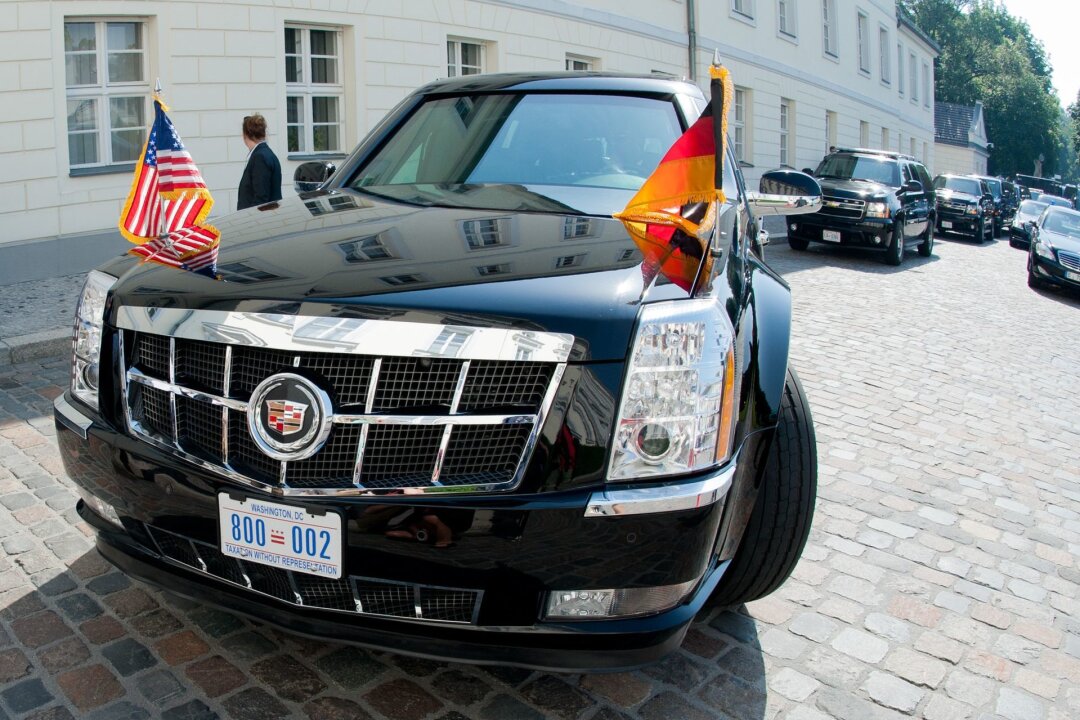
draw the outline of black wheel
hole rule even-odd
[[[904,233],[902,220],[898,218],[893,233],[892,243],[886,251],[885,261],[887,265],[898,266],[902,264],[904,257]]]
[[[736,553],[709,602],[716,607],[731,607],[763,597],[775,591],[788,577],[798,562],[810,531],[815,505],[817,482],[816,440],[810,410],[802,387],[794,370],[789,369],[779,413],[777,430],[767,457],[759,492],[750,518]]]
[[[934,241],[934,233],[933,231],[935,223],[932,216],[922,237],[922,242],[917,246],[918,252],[921,257],[928,257],[932,256]]]
[[[984,216],[982,223],[983,232],[979,240],[980,243],[993,241],[993,220],[991,219],[988,225]]]
[[[1041,290],[1046,288],[1046,283],[1035,275],[1031,266],[1031,261],[1029,260],[1027,272],[1027,283],[1030,289]]]
[[[809,240],[788,234],[788,243],[791,248],[797,251],[805,251],[809,245]]]

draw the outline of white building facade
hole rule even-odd
[[[407,93],[426,82],[451,75],[506,71],[597,70],[704,78],[715,48],[732,72],[738,95],[731,116],[731,135],[750,183],[775,166],[814,167],[829,146],[871,146],[912,153],[933,168],[933,42],[898,14],[892,0],[582,0],[277,0],[272,4],[244,0],[187,0],[123,2],[115,0],[8,0],[0,18],[0,210],[0,250],[25,265],[34,259],[44,274],[56,274],[94,248],[123,249],[115,228],[152,115],[151,92],[159,78],[172,120],[216,198],[213,217],[232,211],[247,151],[239,135],[243,116],[257,111],[266,116],[271,130],[267,141],[282,161],[285,193],[291,193],[291,173],[300,162],[318,158],[339,160]]]

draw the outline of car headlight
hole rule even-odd
[[[1036,254],[1051,261],[1056,262],[1056,259],[1053,246],[1050,242],[1040,237],[1035,241],[1034,247]]]
[[[882,218],[889,218],[889,209],[887,204],[883,202],[870,202],[866,204],[865,213],[867,217]]]
[[[99,271],[91,271],[88,275],[76,311],[76,318],[73,335],[73,350],[71,388],[73,395],[81,401],[94,408],[98,408],[99,365],[105,304],[108,292],[117,279]]]
[[[736,407],[734,332],[724,308],[711,300],[683,300],[646,305],[641,312],[624,383],[607,480],[619,481],[692,472],[725,462],[731,455]]]
[[[971,205],[966,208],[965,212],[969,215],[979,215],[979,207],[975,205]]]

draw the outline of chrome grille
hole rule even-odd
[[[334,579],[294,572],[226,556],[214,545],[147,524],[145,528],[157,553],[171,562],[289,604],[348,613],[451,623],[476,624],[483,593],[479,590],[453,588],[394,582],[357,576]]]
[[[433,491],[450,486],[459,492],[510,490],[519,483],[566,363],[496,358],[431,357],[417,350],[410,356],[301,351],[204,341],[127,329],[122,331],[125,356],[127,421],[133,433],[239,482],[283,495],[353,494],[406,489]],[[323,447],[306,459],[285,462],[268,457],[252,439],[248,425],[248,405],[254,388],[266,378],[281,371],[301,372],[325,388],[333,402],[332,427]],[[527,357],[532,347],[524,344],[518,351]],[[506,339],[527,333],[504,331]],[[364,343],[364,347],[381,347],[380,343]],[[364,327],[380,323],[369,319]]]
[[[824,195],[822,199],[822,204],[819,210],[819,214],[836,217],[854,219],[861,219],[864,213],[865,201]]]
[[[1075,271],[1080,272],[1080,254],[1078,254],[1066,251],[1058,250],[1057,253],[1059,262],[1064,266]]]

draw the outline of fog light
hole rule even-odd
[[[661,424],[651,423],[639,427],[635,440],[639,454],[645,461],[659,462],[672,450],[672,438],[668,430]]]
[[[789,224],[789,228],[792,232],[796,232],[798,228],[798,225],[794,223]]]
[[[97,514],[104,519],[119,528],[123,529],[122,523],[115,509],[112,505],[89,493],[83,493],[82,496],[87,505]]]
[[[638,616],[658,613],[676,606],[686,597],[698,581],[692,580],[680,584],[639,588],[579,590],[561,590],[548,593],[545,611],[545,619],[572,620],[586,620]]]

